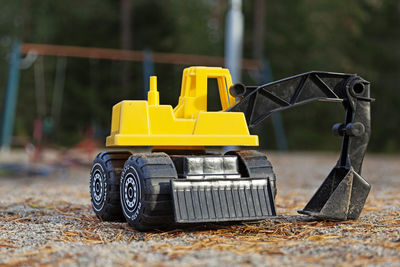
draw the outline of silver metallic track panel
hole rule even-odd
[[[175,220],[179,223],[217,222],[220,221],[234,221],[257,220],[264,219],[270,216],[276,215],[274,201],[269,180],[268,179],[210,180],[205,181],[193,180],[178,180],[171,180]]]

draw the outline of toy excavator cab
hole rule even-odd
[[[224,69],[219,67],[189,67],[184,70],[182,79],[181,92],[178,104],[174,109],[174,114],[176,118],[181,118],[192,119],[197,118],[199,112],[206,112],[210,110],[207,107],[207,101],[208,87],[207,83],[209,79],[216,79],[217,81],[221,106],[223,111],[234,105],[236,102],[234,97],[230,94],[229,89],[232,85],[232,80],[228,69]]]

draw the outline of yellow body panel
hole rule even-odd
[[[113,106],[111,133],[106,140],[106,146],[146,146],[179,147],[224,146],[258,146],[258,136],[249,134],[247,125],[243,112],[207,112],[207,78],[217,78],[219,89],[222,111],[228,108],[235,103],[235,99],[227,92],[232,83],[229,70],[220,68],[192,67],[184,70],[181,93],[178,105],[173,110],[171,105],[159,105],[156,77],[150,77],[150,89],[148,93],[148,101],[123,101]]]

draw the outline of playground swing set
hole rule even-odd
[[[8,79],[3,106],[3,117],[1,122],[0,145],[2,152],[7,151],[11,146],[16,108],[18,98],[20,71],[33,67],[34,74],[35,96],[37,115],[33,123],[32,143],[27,144],[25,148],[31,162],[43,163],[44,137],[50,135],[59,123],[64,92],[67,63],[67,58],[79,58],[121,61],[142,62],[145,92],[149,88],[148,77],[154,74],[153,72],[155,63],[163,64],[219,66],[224,65],[224,57],[218,57],[171,53],[160,53],[149,50],[140,51],[68,46],[14,42],[12,49],[10,59]],[[51,107],[49,108],[46,100],[49,96],[46,91],[46,85],[43,59],[44,55],[56,57],[54,86],[52,96]],[[93,134],[93,127],[86,128],[84,139],[70,150],[79,150],[85,154],[87,159],[91,159],[97,145],[90,134]],[[262,68],[259,60],[243,59],[242,68],[257,77],[268,77],[262,82],[269,82],[270,73],[269,68]],[[280,115],[278,112],[272,116],[277,143],[280,150],[287,150],[286,140]],[[70,153],[69,160],[64,160],[63,164],[71,164],[82,163],[80,159],[74,159],[76,153]],[[66,158],[64,154],[59,158]]]

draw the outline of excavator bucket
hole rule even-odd
[[[370,184],[351,168],[350,169],[335,167],[330,173],[323,183],[303,210],[298,211],[299,213],[308,215],[322,219],[333,220],[354,220],[358,218],[364,205],[370,189]]]
[[[234,85],[230,90],[232,94],[241,100],[226,111],[233,112],[243,112],[249,127],[255,127],[274,112],[281,111],[302,104],[316,100],[325,101],[338,101],[343,103],[346,113],[344,122],[335,124],[332,128],[334,135],[342,137],[342,149],[338,163],[333,169],[309,202],[300,213],[328,220],[352,220],[358,218],[364,205],[371,186],[360,176],[363,160],[367,147],[371,131],[370,120],[370,104],[374,99],[370,98],[370,83],[362,78],[354,74],[346,74],[312,71],[256,87],[247,86],[243,89],[241,85]]]

